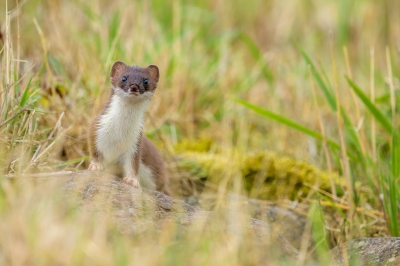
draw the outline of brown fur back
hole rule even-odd
[[[152,171],[154,180],[156,183],[156,189],[168,195],[172,195],[171,194],[168,187],[168,179],[166,173],[165,167],[162,160],[161,156],[156,148],[150,140],[143,134],[139,145],[141,161]]]

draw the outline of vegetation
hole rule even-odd
[[[205,265],[250,265],[267,263],[271,265],[310,265],[310,259],[327,266],[326,252],[334,245],[363,236],[399,236],[400,203],[400,81],[400,16],[400,2],[395,0],[333,1],[249,1],[154,1],[6,0],[0,7],[0,221],[0,264],[76,264]],[[160,67],[161,77],[154,103],[149,110],[145,127],[146,133],[158,146],[165,157],[177,198],[207,192],[226,202],[230,193],[282,202],[299,202],[305,206],[309,221],[302,239],[315,243],[315,253],[302,248],[299,260],[295,261],[264,253],[265,246],[257,246],[249,236],[229,237],[219,229],[228,227],[224,209],[216,205],[213,227],[194,227],[184,232],[172,222],[161,234],[155,228],[137,236],[125,235],[118,231],[109,216],[99,227],[96,217],[77,211],[77,201],[60,196],[62,192],[50,183],[55,177],[32,178],[27,174],[86,169],[88,162],[86,136],[88,125],[108,96],[109,88],[108,71],[115,59],[142,66],[156,64]],[[238,207],[237,212],[241,218],[251,214]],[[245,225],[238,219],[238,228]]]

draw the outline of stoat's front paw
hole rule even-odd
[[[100,171],[104,169],[102,165],[98,162],[91,162],[88,168],[89,171]]]
[[[134,187],[135,188],[140,188],[140,185],[138,179],[133,177],[125,177],[124,176],[123,181],[126,183]]]

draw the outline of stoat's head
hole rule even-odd
[[[127,66],[124,62],[120,61],[116,61],[113,65],[111,69],[110,74],[111,83],[114,89],[114,93],[118,95],[140,99],[150,99],[154,93],[159,79],[159,71],[158,67],[154,65],[150,65],[145,68],[134,66]]]

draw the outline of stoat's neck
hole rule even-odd
[[[124,154],[134,154],[137,149],[138,142],[142,132],[145,112],[150,102],[149,100],[145,100],[139,101],[133,97],[125,97],[115,94],[111,96],[110,101],[105,111],[99,118],[96,143],[99,151],[100,151],[104,154],[106,159],[120,158]]]
[[[126,122],[134,120],[137,124],[137,122],[143,123],[145,113],[150,103],[150,99],[139,96],[137,97],[129,97],[115,93],[111,97],[109,105],[105,113],[109,113],[114,119],[120,116],[120,118],[125,120]]]

